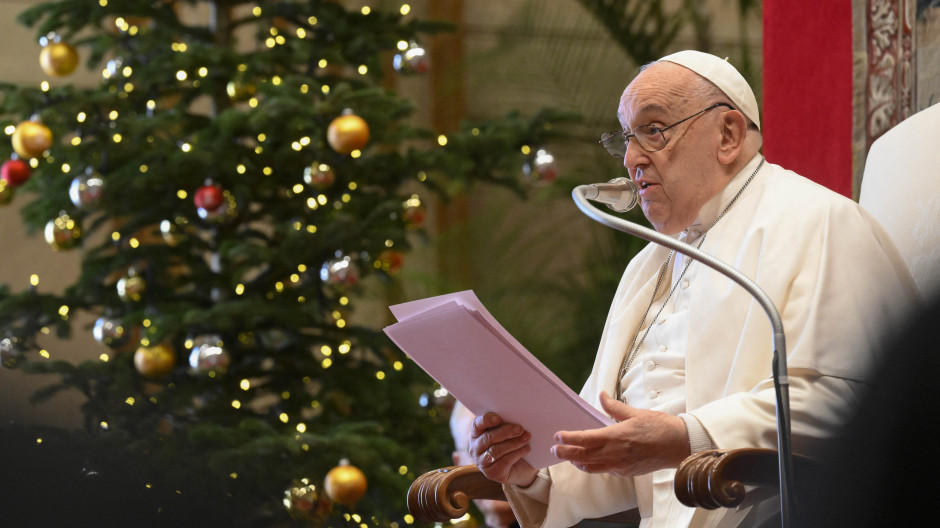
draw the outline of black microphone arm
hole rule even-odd
[[[789,388],[785,340],[783,326],[779,313],[769,296],[755,283],[741,272],[720,260],[690,245],[646,227],[603,212],[591,205],[588,200],[600,194],[599,189],[622,192],[626,196],[632,192],[632,205],[625,210],[620,205],[631,201],[630,197],[619,199],[615,205],[606,200],[597,200],[608,204],[611,209],[622,212],[634,206],[639,201],[636,185],[626,178],[618,178],[605,184],[580,185],[572,191],[572,196],[579,209],[590,218],[608,227],[633,235],[674,250],[698,261],[726,276],[749,292],[766,312],[772,327],[773,365],[772,371],[776,397],[776,407],[781,516],[782,528],[790,528],[790,524],[793,465],[791,448]]]

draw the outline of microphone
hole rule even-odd
[[[628,178],[621,177],[610,180],[608,183],[600,183],[581,185],[577,189],[581,191],[586,199],[606,204],[611,210],[618,212],[625,212],[635,207],[639,202],[638,188],[634,182]]]

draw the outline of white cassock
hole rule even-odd
[[[908,313],[918,298],[907,270],[889,238],[873,218],[856,203],[790,171],[766,162],[722,219],[708,228],[756,169],[762,158],[757,155],[700,213],[698,219],[678,237],[729,264],[756,282],[775,303],[783,320],[789,369],[793,451],[811,455],[817,439],[829,436],[850,413],[883,334]],[[640,333],[653,324],[627,374],[621,399],[633,406],[681,415],[688,425],[693,452],[710,448],[777,447],[775,401],[771,377],[772,345],[770,321],[761,307],[737,283],[695,261],[679,279],[688,258],[677,254],[651,307],[651,297],[670,250],[651,243],[629,263],[612,304],[593,370],[580,395],[600,409],[599,393],[616,394],[620,366],[648,306],[650,311]],[[684,507],[673,493],[673,469],[631,478],[581,472],[565,461],[542,471],[530,488],[506,487],[507,496],[523,527],[566,528],[580,521],[639,507],[642,527],[730,527],[762,517],[777,508],[773,499],[757,506],[747,502],[738,509],[709,511]],[[675,292],[664,302],[673,285]]]

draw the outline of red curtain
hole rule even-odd
[[[762,127],[765,155],[769,161],[801,174],[846,196],[852,196],[852,0],[763,0],[763,102]]]

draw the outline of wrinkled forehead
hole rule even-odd
[[[618,120],[626,130],[654,121],[671,119],[683,114],[695,99],[693,91],[689,88],[696,74],[680,66],[669,63],[654,63],[642,71],[637,76],[626,88],[621,97],[617,113]]]

